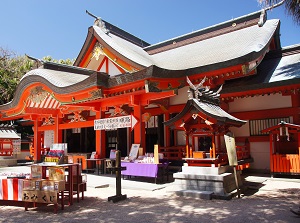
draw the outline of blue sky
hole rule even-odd
[[[48,55],[55,59],[59,59],[76,58],[83,44],[87,34],[88,29],[93,23],[94,19],[86,14],[85,10],[89,11],[97,16],[146,41],[153,44],[226,21],[257,11],[261,10],[261,6],[257,2],[257,0],[216,0],[212,1],[196,0],[106,0],[21,0],[1,0],[0,27],[0,47],[13,51],[20,55],[27,54],[34,57],[41,58]],[[295,24],[290,16],[286,15],[284,7],[281,6],[268,12],[268,19],[276,18],[281,20],[281,43],[282,47],[300,43],[300,26]]]

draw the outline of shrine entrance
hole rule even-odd
[[[163,146],[164,144],[164,130],[163,119],[163,115],[160,115],[156,116],[152,116],[146,124],[145,128],[146,132],[146,153],[153,153],[154,151],[154,145],[159,144],[157,145]]]
[[[106,158],[108,158],[110,153],[110,150],[115,149],[113,150],[118,150],[121,152],[121,156],[123,157],[127,156],[128,152],[127,149],[128,145],[127,128],[120,128],[118,129],[105,131],[106,135]],[[130,136],[129,138],[131,138]]]
[[[68,144],[68,152],[73,153],[91,153],[96,150],[95,149],[95,135],[94,130],[92,127],[82,128],[68,129],[64,130],[64,138],[63,142]]]
[[[199,135],[198,137],[197,135],[198,143],[198,151],[202,151],[209,152],[212,147],[212,138],[211,136],[203,135]]]

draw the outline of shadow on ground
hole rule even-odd
[[[300,220],[298,217],[293,215],[289,210],[292,206],[297,204],[299,197],[299,190],[284,190],[273,194],[245,196],[228,201],[220,200],[202,200],[184,197],[178,197],[172,194],[158,198],[154,198],[139,196],[132,196],[125,200],[116,203],[108,202],[107,199],[95,197],[99,193],[103,193],[102,189],[96,189],[93,197],[86,197],[78,203],[76,203],[72,206],[66,206],[64,210],[59,210],[57,214],[53,214],[53,206],[50,205],[45,207],[31,208],[25,212],[23,207],[5,206],[0,206],[1,218],[0,222],[41,222],[45,223],[50,222],[114,222],[128,222],[132,223],[151,222],[192,222],[232,222],[296,222]]]

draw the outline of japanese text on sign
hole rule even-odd
[[[121,128],[134,127],[135,123],[136,125],[136,120],[133,116],[129,115],[128,116],[124,116],[111,118],[100,119],[94,120],[94,130],[109,130]]]

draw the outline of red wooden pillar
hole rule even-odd
[[[215,138],[215,134],[213,134],[212,137],[212,151],[213,155],[212,153],[214,159],[215,157],[216,159],[216,151]]]
[[[33,130],[34,132],[34,163],[37,163],[41,161],[41,132],[38,131],[39,122],[37,117],[36,119],[35,117]]]
[[[107,157],[106,150],[106,132],[105,130],[101,130],[100,133],[100,153],[99,153],[101,158],[103,158]],[[101,116],[99,117],[104,118],[105,118],[105,112],[101,111]]]
[[[95,136],[96,144],[95,142],[96,148],[96,153],[100,155],[100,158],[105,158],[106,156],[106,143],[105,130],[95,130],[96,132],[95,131],[96,138]],[[99,119],[104,118],[104,111],[103,113],[101,107],[100,110],[96,112],[96,119]]]
[[[63,134],[62,135],[63,130],[59,129],[59,125],[61,120],[62,119],[57,116],[55,119],[55,126],[53,130],[54,130],[54,143],[60,143],[62,142],[62,138]]]
[[[145,122],[142,121],[142,117],[143,109],[141,105],[140,104],[134,107],[134,115],[137,119],[138,121],[134,128],[134,143],[136,144],[140,144],[140,148],[141,146],[143,149],[143,154],[144,154],[146,150],[145,146],[146,148],[145,126]]]
[[[101,158],[104,158],[103,154],[101,152],[101,130],[94,130],[95,132],[95,141],[96,139],[95,145],[96,149],[96,153],[100,155]],[[101,118],[101,113],[102,112],[98,111],[96,113],[96,118],[95,118],[96,120]]]
[[[191,153],[189,145],[189,135],[187,131],[186,132],[186,158],[190,158],[191,157]]]
[[[271,173],[274,172],[273,163],[273,134],[271,131],[269,135],[270,147],[270,171]]]
[[[191,139],[192,137],[192,151],[196,151],[195,139],[196,135],[195,137],[192,133]]]

